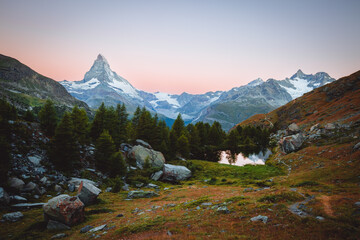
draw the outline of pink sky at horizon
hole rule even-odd
[[[0,0],[0,53],[17,59],[41,74],[58,81],[66,80],[73,81],[82,80],[99,53],[105,56],[112,70],[129,81],[136,88],[150,92],[158,91],[178,94],[185,92],[198,94],[218,90],[226,90],[243,85],[259,77],[265,80],[269,78],[282,79],[289,77],[299,69],[308,74],[324,71],[336,79],[359,70],[360,64],[360,32],[356,31],[360,22],[359,14],[356,14],[360,6],[360,1],[321,0],[292,2],[282,0],[266,1],[201,0],[195,1],[165,1],[161,0],[107,1],[102,4],[95,1],[68,1],[54,2],[14,0]]]

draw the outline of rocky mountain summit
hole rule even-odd
[[[266,82],[259,78],[244,86],[236,87],[228,91],[223,91],[209,92],[202,94],[191,94],[185,93],[179,94],[171,94],[159,92],[151,93],[139,90],[132,86],[128,81],[112,71],[106,59],[100,54],[99,54],[92,67],[85,75],[83,80],[74,82],[66,81],[60,82],[73,96],[85,102],[95,109],[103,102],[107,105],[115,105],[118,103],[125,103],[129,111],[133,112],[137,106],[144,106],[152,112],[165,116],[170,119],[175,119],[180,112],[184,120],[194,123],[201,121],[211,123],[215,121],[220,122],[225,130],[229,129],[239,122],[257,113],[265,113],[285,104],[309,91],[322,86],[335,80],[326,73],[320,72],[313,75],[309,75],[305,74],[300,70],[292,76],[283,80],[268,79]]]

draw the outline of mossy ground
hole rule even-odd
[[[285,169],[275,168],[277,155],[270,161],[273,166],[255,166],[237,167],[202,161],[189,161],[193,169],[197,169],[193,178],[178,185],[173,185],[157,182],[161,187],[160,196],[147,199],[126,200],[127,192],[113,193],[101,193],[99,203],[86,208],[86,221],[68,231],[59,231],[68,234],[67,239],[91,239],[91,233],[81,234],[80,229],[87,225],[98,226],[106,223],[110,229],[96,233],[100,239],[359,239],[359,216],[353,213],[357,211],[353,204],[360,199],[359,185],[355,177],[355,169],[348,175],[343,175],[341,182],[335,180],[328,174],[335,169],[327,170],[321,167],[310,169],[321,157],[328,167],[339,162],[336,157],[331,164],[325,161],[325,151],[323,156],[319,155],[311,147],[286,156],[281,156],[281,160],[288,161],[302,155],[304,167],[299,161],[286,162],[297,165],[288,176]],[[25,218],[17,223],[1,223],[0,233],[1,239],[48,239],[57,232],[46,230],[41,209],[23,211]],[[314,199],[308,205],[314,217],[299,218],[288,210],[289,205],[302,200],[309,195],[316,195]],[[258,215],[269,216],[269,221],[265,224],[261,222],[253,222],[249,219]],[[216,204],[228,206],[229,214],[220,213],[216,211]],[[324,216],[324,221],[315,220],[315,216]],[[211,202],[213,206],[203,206],[203,202]],[[340,170],[333,175],[338,179],[341,174]],[[243,191],[251,186],[255,191]],[[173,187],[168,190],[163,190],[164,187]],[[343,147],[338,148],[339,155]],[[271,188],[263,188],[269,184]],[[312,173],[320,176],[315,178]],[[123,213],[123,217],[116,216]],[[297,191],[293,190],[295,184]],[[349,168],[344,168],[344,172]]]

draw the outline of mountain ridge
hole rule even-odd
[[[99,54],[90,69],[81,81],[61,81],[60,83],[75,97],[85,102],[95,109],[103,102],[107,105],[115,105],[119,103],[124,103],[127,107],[130,113],[134,112],[137,106],[144,106],[152,112],[154,112],[174,120],[180,113],[185,121],[194,123],[201,121],[212,123],[213,121],[217,121],[221,122],[224,129],[228,130],[237,123],[255,114],[260,113],[268,112],[317,87],[322,86],[335,80],[326,73],[320,72],[314,74],[305,74],[299,69],[292,77],[281,80],[269,79],[265,81],[260,78],[254,80],[245,85],[233,88],[227,91],[207,92],[203,94],[190,94],[185,92],[180,94],[172,94],[160,92],[151,93],[137,89],[128,81],[112,71],[109,64],[103,55]]]

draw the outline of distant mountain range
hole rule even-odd
[[[175,119],[180,112],[185,121],[195,123],[199,121],[208,122],[219,121],[226,131],[236,124],[258,113],[266,113],[318,87],[334,81],[327,73],[321,72],[314,74],[304,74],[300,69],[292,76],[283,80],[268,79],[266,82],[259,78],[244,86],[235,87],[228,91],[224,91],[208,92],[204,94],[195,94],[183,93],[179,95],[159,92],[151,93],[139,90],[132,86],[128,81],[112,71],[108,62],[101,54],[99,54],[92,67],[85,75],[84,79],[80,81],[64,81],[60,82],[68,91],[72,95],[78,99],[84,101],[92,108],[96,108],[103,102],[107,105],[115,105],[118,103],[125,103],[129,112],[133,112],[137,106],[144,106],[152,112],[165,116],[170,119]]]
[[[54,80],[40,74],[13,58],[6,56],[0,54],[0,98],[4,98],[15,106],[18,110],[23,111],[36,107],[41,107],[47,98],[53,100],[56,106],[60,106],[65,109],[69,109],[76,105],[85,108],[91,116],[91,110],[86,103],[83,102],[70,95],[66,89],[61,84]]]

